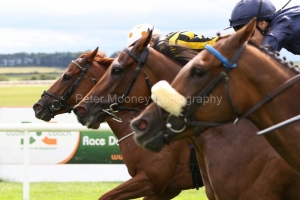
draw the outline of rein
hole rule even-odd
[[[131,90],[133,86],[136,81],[139,74],[146,61],[148,54],[149,50],[148,47],[144,49],[141,54],[140,57],[138,57],[131,51],[127,48],[124,48],[124,51],[134,59],[138,64],[135,70],[134,76],[133,77],[128,87],[123,95],[119,98],[117,103],[112,103],[108,109],[103,109],[102,111],[113,117],[112,119],[118,122],[122,122],[122,119],[117,116],[116,114],[118,111],[122,111],[126,110],[131,111],[140,111],[140,109],[134,108],[130,108],[121,106],[124,102],[126,97],[127,97]],[[151,94],[151,85],[149,79],[146,74],[142,71],[145,77],[146,82],[149,90]]]
[[[130,134],[123,136],[125,137],[120,138],[117,143],[119,144],[120,142],[131,136],[135,134],[135,132],[133,132],[129,133]]]
[[[51,118],[54,118],[55,115],[53,111],[54,110],[56,111],[62,109],[62,108],[66,109],[69,114],[73,109],[73,106],[69,106],[67,103],[67,101],[71,95],[75,90],[78,86],[81,81],[84,77],[84,76],[87,72],[90,66],[89,62],[86,66],[87,67],[83,67],[76,62],[77,61],[72,60],[71,62],[81,69],[81,72],[79,76],[74,83],[69,89],[63,96],[59,97],[45,90],[41,96],[51,116]],[[49,105],[47,102],[45,95],[49,96],[55,99],[56,100],[53,100]],[[97,83],[97,82],[93,77],[92,79],[95,84]],[[50,105],[50,104],[51,104],[51,108]]]

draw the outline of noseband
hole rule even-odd
[[[135,70],[135,72],[130,84],[129,85],[125,92],[121,97],[122,98],[118,98],[118,102],[111,104],[109,108],[107,109],[103,109],[102,111],[114,117],[112,119],[118,122],[122,122],[122,119],[117,116],[116,113],[119,111],[125,110],[134,111],[140,111],[140,109],[134,108],[130,108],[121,106],[122,103],[124,103],[126,97],[127,97],[131,90],[133,86],[136,81],[139,74],[146,61],[149,50],[148,47],[144,49],[141,54],[140,57],[138,57],[131,51],[127,48],[124,49],[124,51],[134,59],[138,64]],[[145,73],[143,72],[148,87],[151,94],[151,85],[149,79]]]
[[[72,60],[71,62],[74,64],[79,68],[80,68],[81,72],[79,76],[74,83],[69,89],[63,96],[59,97],[45,90],[41,96],[51,116],[51,118],[54,118],[55,115],[53,111],[54,110],[56,111],[62,109],[66,109],[69,114],[73,109],[73,106],[69,106],[67,103],[68,99],[78,86],[81,81],[84,77],[88,70],[90,66],[90,63],[89,63],[85,65],[87,66],[83,67],[78,63],[76,61]],[[45,97],[45,95],[49,96],[55,99],[55,100],[52,101],[52,103],[48,104],[47,101]],[[92,79],[95,85],[96,83],[96,81],[93,77]]]

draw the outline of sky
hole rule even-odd
[[[229,26],[229,20],[231,12],[238,0],[138,0],[86,0],[82,1],[74,0],[12,0],[6,1],[2,0],[0,3],[0,11],[1,15],[0,24],[0,54],[7,54],[23,52],[29,53],[82,52],[89,50],[93,50],[97,47],[108,56],[112,54],[116,51],[122,50],[126,45],[126,40],[129,30],[137,24],[146,23],[152,24],[161,31],[163,35],[173,31],[186,30],[192,31],[199,35],[203,35],[206,37],[214,37],[218,31],[222,34],[234,32],[230,29],[225,31],[223,29]],[[300,61],[299,56],[295,56],[284,50],[280,54],[286,56],[288,60]],[[288,0],[271,0],[278,10],[287,3]],[[300,5],[300,0],[292,0],[287,7],[295,5]]]

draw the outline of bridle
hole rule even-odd
[[[165,143],[169,143],[172,136],[182,132],[188,127],[193,127],[196,135],[198,136],[201,133],[199,129],[200,126],[218,126],[230,123],[231,122],[200,122],[196,120],[194,113],[197,108],[203,103],[201,102],[192,102],[190,105],[186,106],[183,112],[180,117],[183,121],[183,127],[179,129],[174,129],[172,126],[172,113],[167,118],[166,123],[162,128],[164,133]],[[220,61],[221,59],[223,66],[226,68],[221,72],[202,90],[200,92],[197,96],[201,98],[207,97],[218,85],[224,78],[225,82],[225,86],[226,96],[236,114],[239,115],[230,98],[228,88],[228,84],[229,78],[228,73],[238,65],[236,63],[243,51],[246,45],[245,44],[237,50],[229,61],[224,56],[211,46],[207,44],[204,48],[216,56]],[[163,120],[161,108],[157,105],[158,112],[161,120]]]
[[[138,64],[135,70],[135,72],[131,81],[128,87],[123,95],[119,98],[118,98],[117,102],[111,104],[108,109],[103,109],[102,111],[114,117],[112,119],[118,122],[122,122],[122,119],[117,116],[116,113],[119,111],[127,110],[132,111],[140,111],[140,109],[134,108],[123,107],[122,105],[124,102],[126,97],[127,97],[131,90],[134,84],[135,83],[140,72],[142,70],[143,74],[144,74],[147,85],[150,92],[151,94],[151,85],[149,79],[142,69],[142,68],[144,65],[146,61],[149,50],[147,46],[142,52],[139,58],[138,56],[137,56],[131,51],[127,48],[124,49],[124,51],[134,59]],[[147,104],[145,105],[147,105],[151,102],[147,102]]]
[[[165,124],[164,123],[162,129],[164,132],[165,143],[169,143],[172,136],[184,131],[188,127],[194,127],[195,135],[198,136],[201,134],[199,127],[204,126],[218,126],[227,124],[232,123],[235,125],[241,119],[245,118],[269,101],[296,82],[300,80],[300,73],[282,84],[274,90],[268,94],[260,101],[252,107],[245,113],[241,115],[237,110],[230,98],[228,85],[229,79],[228,73],[237,66],[236,63],[245,48],[246,44],[245,44],[237,50],[229,61],[219,52],[215,49],[209,45],[206,45],[205,48],[207,50],[215,56],[220,60],[221,60],[225,69],[217,76],[202,90],[197,95],[197,97],[207,97],[221,82],[224,78],[225,82],[224,89],[226,98],[230,105],[237,118],[233,121],[221,122],[201,122],[197,121],[194,113],[199,106],[203,105],[202,102],[193,102],[189,105],[185,107],[184,111],[180,117],[184,120],[184,126],[177,130],[172,129],[171,114],[169,115]],[[158,105],[157,108],[161,119],[163,119],[161,109]]]
[[[69,113],[73,110],[73,106],[69,106],[67,103],[67,102],[71,95],[75,90],[78,86],[81,81],[84,77],[88,70],[90,66],[90,63],[87,63],[84,68],[78,63],[76,61],[72,60],[71,62],[77,66],[81,71],[80,75],[78,77],[71,87],[68,90],[65,94],[60,97],[57,96],[45,90],[41,96],[51,116],[51,118],[54,118],[55,114],[54,114],[53,110],[58,111],[56,110],[65,109]],[[51,97],[55,99],[49,104],[47,102],[47,98],[46,100],[45,95],[46,95]],[[97,83],[96,79],[92,78],[91,78],[95,84]]]

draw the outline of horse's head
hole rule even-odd
[[[208,48],[200,53],[186,65],[183,68],[174,79],[170,87],[165,84],[159,84],[153,87],[153,99],[157,104],[153,103],[144,110],[136,119],[132,120],[131,125],[135,132],[135,139],[138,144],[153,151],[160,151],[163,147],[162,142],[157,140],[164,138],[165,143],[185,137],[192,136],[195,132],[199,134],[210,126],[205,123],[200,127],[192,127],[191,121],[216,122],[221,122],[230,120],[234,120],[236,116],[230,104],[226,99],[227,94],[231,98],[252,98],[250,97],[243,97],[241,92],[239,92],[235,86],[246,83],[244,81],[236,80],[230,82],[230,93],[226,88],[228,87],[227,83],[229,71],[234,67],[242,52],[245,44],[252,34],[255,28],[256,22],[254,18],[248,25],[236,33],[230,36],[220,38],[212,48]],[[243,111],[243,109],[240,105],[234,104],[236,110]],[[230,75],[237,73],[234,69]],[[246,78],[243,74],[238,78]],[[214,54],[223,55],[220,61],[220,56]],[[164,107],[163,111],[159,106]]]
[[[72,61],[66,70],[62,75],[48,90],[43,92],[39,101],[32,106],[35,112],[35,116],[39,119],[46,121],[48,121],[55,116],[55,115],[72,111],[74,105],[76,105],[89,91],[97,82],[102,76],[106,70],[113,60],[112,58],[108,58],[102,53],[98,52],[98,47],[93,51],[84,53],[78,58],[74,61]]]
[[[171,81],[182,67],[179,64],[164,55],[153,48],[149,46],[149,44],[152,38],[152,32],[150,29],[147,34],[140,39],[130,48],[125,48],[114,61],[102,78],[89,94],[74,109],[78,119],[83,125],[86,125],[90,128],[98,128],[101,122],[112,119],[121,121],[120,116],[123,112],[134,111],[138,111],[145,107],[149,103],[151,86],[160,80],[164,79]]]

